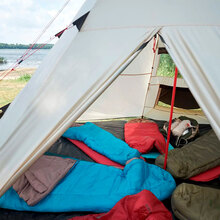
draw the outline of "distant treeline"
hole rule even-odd
[[[14,44],[0,43],[0,49],[26,49],[30,48],[31,44],[26,44],[28,45],[22,44]],[[53,44],[48,44],[43,47],[40,49],[51,49],[53,46]],[[41,46],[41,44],[38,44],[34,45],[33,49],[37,48]]]

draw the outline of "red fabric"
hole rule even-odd
[[[195,176],[190,178],[190,180],[197,181],[205,182],[210,181],[219,177],[220,177],[220,166],[218,166],[209,170],[199,174]]]
[[[88,147],[87,145],[80,141],[74,140],[68,138],[68,140],[72,142],[74,144],[85,153],[94,160],[98,163],[104,164],[105,165],[114,166],[120,168],[122,168],[125,167],[120,164],[111,160],[108,158],[102,155]]]
[[[169,141],[170,143],[171,127],[172,123],[173,109],[175,100],[176,86],[178,71],[177,67],[175,67],[174,83],[173,84],[172,97],[170,111],[170,115],[168,128],[167,135],[167,139],[165,151],[164,167],[164,170],[166,170],[167,162],[168,153]]]
[[[134,195],[130,195],[126,196],[119,201],[109,212],[105,213],[97,214],[93,214],[84,216],[74,217],[70,220],[98,220],[96,219],[103,220],[157,220],[172,220],[172,216],[170,212],[166,209],[162,202],[157,199],[151,192],[147,190],[144,190],[139,193]]]
[[[131,147],[136,149],[141,153],[146,153],[150,151],[154,146],[157,148],[160,153],[165,154],[166,144],[165,140],[163,136],[160,132],[157,124],[153,122],[141,123],[137,122],[139,123],[126,123],[124,128],[125,138],[126,143]]]

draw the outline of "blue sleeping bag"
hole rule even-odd
[[[136,157],[140,157],[140,154],[138,150],[131,148],[128,144],[121,140],[115,137],[115,136],[101,128],[92,123],[88,122],[83,125],[79,127],[72,127],[68,129],[67,130],[63,135],[63,137],[64,137],[84,142],[87,146],[99,153],[109,158],[110,159],[123,165],[130,159]]]
[[[107,212],[122,198],[127,195],[135,194],[144,189],[149,190],[159,199],[162,200],[168,198],[172,193],[176,186],[173,178],[169,173],[155,165],[148,164],[140,159],[134,159],[125,166],[123,170],[113,167],[86,161],[77,161],[66,176],[54,189],[50,194],[34,206],[28,206],[24,200],[19,198],[18,194],[11,187],[0,199],[0,207],[3,208],[24,211],[53,212],[84,211],[101,212]]]

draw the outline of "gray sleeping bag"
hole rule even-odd
[[[219,220],[220,218],[220,189],[216,189],[208,187],[203,187],[192,184],[188,184],[184,183],[178,186],[175,190],[172,195],[171,201],[172,209],[176,217],[181,220]]]
[[[167,171],[171,173],[175,178],[187,179],[191,177],[206,171],[219,165],[220,165],[220,143],[218,139],[213,130],[212,130],[207,133],[201,137],[181,148],[177,148],[172,150],[168,153],[167,167]],[[156,158],[155,164],[163,168],[164,160],[164,155],[161,155]]]

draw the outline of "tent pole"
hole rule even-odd
[[[166,149],[165,153],[164,168],[165,170],[166,168],[167,162],[168,150],[170,138],[171,130],[172,119],[173,113],[174,102],[175,100],[176,86],[178,71],[177,67],[175,67],[175,71],[174,80],[172,94],[171,106],[170,113],[169,123],[167,135]]]

